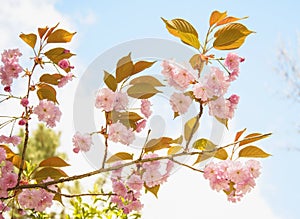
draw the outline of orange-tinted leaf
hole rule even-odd
[[[164,22],[166,25],[166,27],[170,33],[176,37],[178,37],[180,38],[182,42],[195,48],[198,49],[200,48],[200,43],[198,39],[198,34],[194,27],[188,22],[186,20],[182,19],[179,18],[170,20],[166,20],[163,18],[161,18]]]
[[[36,34],[31,33],[29,34],[23,34],[23,33],[19,35],[20,38],[32,48],[34,49],[36,42],[37,38]]]
[[[147,68],[151,67],[156,61],[152,62],[142,61],[138,61],[138,62],[134,64],[134,69],[132,75],[140,72],[146,69]]]
[[[149,84],[155,87],[156,86],[166,86],[162,84],[159,80],[152,76],[141,76],[136,78],[132,80],[131,80],[129,84],[132,85],[136,84],[143,83]]]
[[[230,16],[227,17],[223,19],[218,22],[217,22],[216,26],[218,26],[234,22],[240,20],[248,18],[249,17],[238,18]]]
[[[110,163],[122,160],[132,160],[133,158],[133,154],[131,154],[124,152],[121,152],[117,153],[111,156],[106,162],[106,163]]]
[[[148,191],[152,193],[154,195],[155,195],[156,198],[158,198],[158,193],[160,186],[161,185],[157,185],[153,187],[149,187],[145,184],[147,183],[144,183],[144,186],[146,190],[146,193]]]
[[[254,32],[249,30],[245,26],[239,23],[232,23],[234,24],[229,24],[222,28],[217,31],[214,36],[216,38],[213,44],[213,48],[220,50],[230,50],[239,48],[244,42],[245,38],[250,34]]]
[[[39,167],[43,167],[47,166],[50,167],[64,167],[69,166],[71,165],[67,163],[62,159],[58,157],[49,157],[51,158],[47,158],[41,162],[40,161]]]
[[[63,76],[64,75],[58,74],[43,74],[40,78],[40,82],[42,82],[54,85],[58,85],[59,81]]]
[[[210,25],[211,26],[218,22],[219,21],[223,19],[227,16],[227,12],[225,11],[226,12],[213,11],[211,14],[209,23]]]
[[[151,139],[150,142],[149,140],[145,146],[145,151],[146,153],[150,152],[154,152],[154,151],[166,148],[170,148],[172,146],[169,146],[173,143],[173,139],[168,137],[163,137],[156,139]]]
[[[49,28],[47,26],[43,28],[38,28],[38,31],[40,39],[43,37]]]
[[[77,33],[76,32],[72,33],[69,32],[63,29],[59,29],[55,30],[52,34],[51,33],[47,40],[47,43],[66,43],[71,41],[73,36]]]
[[[136,84],[135,84],[129,88],[128,87],[127,94],[130,96],[139,99],[147,99],[153,96],[158,93],[162,93],[162,92],[156,89],[152,84],[144,83],[138,83]]]
[[[53,63],[58,64],[59,61],[63,59],[68,59],[73,56],[76,54],[74,54],[69,52],[65,52],[66,50],[66,49],[61,47],[57,47],[57,48],[50,49],[50,50],[44,53],[46,57],[52,61]]]
[[[48,38],[57,27],[59,24],[58,22],[55,26],[50,28],[45,37],[45,39]]]
[[[244,148],[239,151],[239,157],[246,157],[250,158],[248,157],[261,158],[265,158],[271,156],[271,155],[265,152],[261,149],[255,146],[248,146]]]
[[[250,134],[246,136],[245,137],[239,144],[239,146],[242,146],[256,141],[269,137],[272,133],[265,134],[257,133],[254,133]]]
[[[134,70],[134,65],[131,59],[131,53],[127,54],[129,55],[123,57],[119,60],[117,64],[116,75],[116,80],[118,84],[126,78],[133,74]]]
[[[56,188],[58,189],[57,192],[59,193],[55,193],[55,197],[54,195],[53,200],[55,200],[59,202],[64,206],[63,202],[62,201],[62,196],[60,195],[61,191],[61,189],[60,188]]]
[[[65,172],[60,169],[51,167],[43,167],[43,168],[37,171],[33,174],[33,179],[35,179],[39,182],[48,178],[49,177],[50,177],[55,180],[56,180],[63,177],[68,177],[68,176]]]
[[[240,137],[246,130],[246,128],[236,133],[235,140],[233,141],[238,141]]]
[[[39,84],[38,86],[37,95],[40,101],[41,100],[46,99],[50,101],[53,101],[54,103],[58,103],[56,97],[56,90],[51,86],[47,84]]]
[[[9,159],[13,164],[14,166],[20,169],[21,165],[22,158],[20,157],[22,156],[16,155],[15,155]],[[23,167],[22,169],[26,169],[26,164],[24,160]]]
[[[4,145],[0,145],[0,147],[4,149],[6,151],[6,155],[7,159],[9,159],[16,155],[8,146]]]
[[[228,154],[226,150],[222,148],[219,148],[215,153],[213,156],[216,158],[223,160],[226,160],[228,158]]]
[[[105,83],[108,87],[109,88],[113,91],[116,91],[117,87],[117,82],[115,77],[109,73],[105,71],[104,72],[104,81]]]

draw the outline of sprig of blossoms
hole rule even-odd
[[[259,162],[255,160],[249,160],[244,164],[239,161],[226,160],[216,163],[212,162],[207,165],[204,169],[204,178],[210,180],[210,185],[213,190],[219,191],[223,190],[226,194],[229,201],[233,202],[240,201],[243,196],[247,193],[251,191],[252,188],[256,185],[255,180],[260,174],[260,169],[261,167]]]
[[[38,120],[46,123],[46,125],[52,128],[56,126],[56,122],[59,122],[60,120],[61,114],[62,114],[58,107],[51,101],[49,101],[45,99],[41,100],[40,100],[39,104],[33,109],[33,113],[37,115],[38,115]]]

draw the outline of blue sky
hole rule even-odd
[[[232,122],[235,132],[247,127],[249,131],[274,133],[270,139],[264,140],[259,144],[274,156],[263,161],[263,173],[258,183],[260,200],[270,209],[274,218],[295,219],[300,217],[300,193],[298,192],[300,153],[295,150],[288,150],[288,148],[299,148],[299,135],[296,130],[299,119],[299,104],[285,97],[283,91],[286,87],[283,80],[274,70],[277,61],[276,56],[279,46],[283,44],[289,44],[295,55],[297,32],[299,28],[300,19],[298,15],[300,6],[300,2],[291,0],[281,1],[230,1],[200,1],[194,0],[176,1],[139,1],[135,0],[127,1],[58,1],[45,0],[42,4],[37,0],[28,1],[27,5],[19,0],[14,0],[2,6],[0,20],[2,33],[6,33],[7,37],[2,35],[1,50],[18,44],[23,48],[16,37],[19,32],[31,31],[38,25],[52,25],[59,21],[62,27],[66,26],[71,30],[77,31],[74,44],[76,55],[75,61],[79,65],[77,74],[80,78],[81,74],[95,58],[111,47],[127,41],[149,37],[168,39],[179,42],[167,32],[160,16],[167,19],[178,18],[184,18],[194,25],[202,39],[208,27],[208,17],[213,10],[226,11],[231,15],[239,17],[250,16],[243,23],[250,29],[257,33],[247,37],[245,45],[237,52],[246,58],[246,62],[242,64],[240,77],[232,89],[242,97],[236,115],[236,119]],[[164,190],[157,203],[169,200],[171,190]],[[243,210],[246,205],[250,206],[255,197],[251,197],[238,206]],[[229,207],[225,211],[230,215],[231,211],[236,211],[238,208]],[[150,208],[146,207],[145,214],[150,215]],[[220,201],[214,200],[210,202],[222,205]],[[150,199],[145,201],[150,203],[155,200]],[[20,19],[20,14],[24,14],[23,20]],[[77,87],[68,88],[70,92]],[[215,197],[224,195],[216,193]],[[254,204],[253,211],[258,207]],[[189,172],[187,176],[193,177]],[[32,12],[26,14],[26,10]]]

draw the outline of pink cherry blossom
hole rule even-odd
[[[246,162],[246,166],[251,174],[253,178],[257,178],[260,174],[261,165],[260,164],[258,161],[254,160],[250,159],[252,160],[249,160]]]
[[[103,88],[99,90],[96,97],[95,107],[101,109],[102,109],[107,112],[112,111],[114,106],[115,98],[115,93],[111,90],[107,88]]]
[[[147,121],[144,119],[141,121],[136,123],[136,132],[138,133],[142,131],[146,126]]]
[[[58,62],[58,66],[63,69],[65,69],[69,68],[70,64],[70,63],[67,59],[63,59]]]
[[[20,104],[24,107],[28,106],[29,102],[30,101],[26,98],[22,98],[20,102]]]
[[[142,99],[141,102],[141,111],[143,115],[147,118],[149,118],[151,116],[152,112],[150,109],[151,105],[151,102],[147,99]]]
[[[129,102],[127,93],[120,92],[116,92],[115,95],[115,97],[113,105],[113,109],[117,111],[125,110],[128,104],[128,102]]]
[[[140,178],[142,177],[136,174],[132,174],[129,178],[127,182],[128,187],[131,189],[136,190],[138,191],[142,189],[144,181],[143,183],[143,180]]]
[[[6,153],[5,148],[4,150],[1,146],[0,148],[0,165],[1,163],[1,162],[5,160],[6,158]]]
[[[59,81],[58,83],[58,87],[62,87],[66,85],[70,80],[71,82],[73,78],[73,74],[70,72],[68,73],[67,74],[67,75],[62,77]]]
[[[132,128],[128,128],[118,121],[119,122],[110,125],[109,128],[109,132],[108,139],[114,142],[119,142],[125,145],[129,145],[130,144],[134,141],[135,137]]]
[[[239,57],[237,54],[233,53],[228,53],[225,59],[225,63],[224,63],[227,68],[231,71],[239,71],[239,63],[245,60],[244,59],[244,58]]]
[[[125,197],[127,193],[127,191],[126,187],[122,182],[118,180],[114,180],[112,186],[114,194],[115,193],[120,196]]]
[[[223,71],[216,67],[212,67],[210,68],[210,72],[207,76],[207,80],[206,82],[209,89],[212,93],[211,92],[210,97],[215,97],[213,96],[219,97],[225,94],[227,91],[230,84],[227,80],[229,78],[225,77],[225,76]]]
[[[72,139],[74,147],[75,153],[77,153],[81,150],[85,152],[89,151],[92,144],[93,144],[92,140],[92,136],[89,134],[88,133],[82,134],[81,133],[77,131],[73,137]]]
[[[219,97],[219,98],[213,101],[210,101],[208,107],[209,105],[209,115],[214,116],[220,118],[226,119],[228,114],[228,108],[226,104],[226,100],[222,97]]]
[[[201,99],[202,101],[206,101],[210,98],[211,98],[209,89],[206,84],[204,84],[201,82],[198,83],[193,86],[193,92],[194,96],[198,99]]]
[[[21,142],[21,138],[18,136],[12,136],[8,137],[4,135],[1,135],[0,138],[0,142],[3,143],[10,144],[10,143],[14,145],[19,145]]]
[[[192,99],[188,96],[182,93],[173,93],[170,98],[170,103],[174,112],[178,112],[179,114],[183,114],[187,112],[190,105],[191,105],[192,101]]]
[[[58,107],[51,101],[44,99],[45,100],[40,100],[39,105],[37,106],[33,109],[33,113],[38,115],[38,120],[41,121],[46,122],[46,124],[47,126],[52,128],[56,126],[56,122],[59,122],[60,120],[61,114],[62,114]]]

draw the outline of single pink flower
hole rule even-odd
[[[104,111],[109,112],[113,110],[115,99],[115,93],[111,90],[107,88],[103,88],[99,90],[96,97],[95,107],[101,109],[106,110]]]
[[[92,144],[93,144],[92,140],[92,136],[90,134],[84,133],[86,134],[81,134],[80,132],[76,132],[72,139],[74,147],[73,151],[76,153],[77,153],[81,150],[85,152],[89,151]]]
[[[116,92],[114,97],[115,97],[113,105],[113,109],[117,111],[125,110],[128,104],[128,102],[129,102],[127,93],[117,92]]]
[[[187,112],[190,105],[191,105],[192,101],[192,99],[188,96],[182,93],[173,93],[170,98],[170,103],[174,112],[178,112],[179,114],[183,114]]]
[[[34,114],[38,115],[38,120],[41,121],[46,122],[46,124],[47,126],[52,128],[56,126],[56,122],[59,122],[60,120],[61,114],[62,114],[58,107],[51,101],[49,101],[45,99],[41,100],[40,99],[39,105],[34,108],[33,111]]]
[[[128,128],[118,121],[119,122],[110,125],[109,128],[109,132],[108,139],[114,142],[119,142],[125,145],[129,145],[130,144],[134,141],[135,138],[132,127],[128,129]]]

